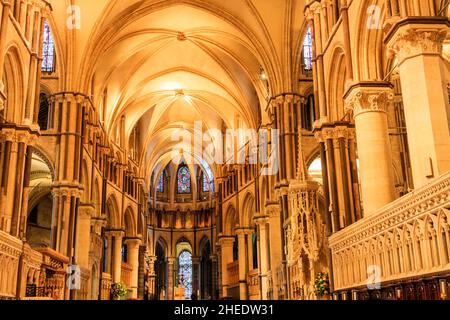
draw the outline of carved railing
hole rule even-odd
[[[132,269],[133,269],[131,265],[127,263],[122,262],[121,269],[121,280],[125,285],[127,289],[131,288],[131,283]]]
[[[260,300],[260,283],[259,270],[255,269],[248,272],[247,278],[248,292],[250,300]]]
[[[239,286],[239,262],[237,261],[233,261],[235,262],[230,263],[227,265],[228,277],[228,283],[229,287]]]
[[[19,258],[22,252],[22,241],[19,240],[1,231],[0,232],[0,299],[10,299],[15,297],[17,288],[17,278],[19,263]]]
[[[89,269],[81,268],[80,281],[80,288],[75,291],[77,300],[88,300],[89,298],[90,282],[90,278],[91,274]]]
[[[50,297],[55,300],[63,300],[65,297],[66,288],[66,284],[67,270],[69,262],[69,258],[48,247],[42,247],[34,249],[42,254],[43,258],[42,268],[45,273],[44,285],[47,297]]]
[[[450,208],[450,173],[447,173],[428,185],[416,190],[386,206],[374,214],[364,218],[330,237],[329,242],[333,260],[334,291],[365,287],[366,288],[376,287],[382,284],[407,279],[423,277],[429,275],[448,275],[450,271],[450,247],[449,226],[450,212],[446,209]]]
[[[190,229],[195,227],[200,228],[207,228],[211,227],[213,212],[210,210],[199,210],[197,211],[168,211],[164,212],[160,211],[156,212],[154,216],[154,223],[157,228],[165,228],[186,229]]]
[[[285,269],[283,265],[281,263],[276,269],[275,277],[277,286],[276,291],[277,289],[278,300],[283,300],[287,298],[287,293],[285,289],[286,281],[285,273]]]
[[[110,300],[111,298],[111,289],[112,279],[110,274],[104,273],[102,274],[101,287],[101,292],[100,297],[101,295],[101,300]]]

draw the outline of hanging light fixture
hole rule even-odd
[[[263,67],[261,65],[260,67],[260,71],[259,76],[261,81],[267,81],[268,79],[267,75]]]

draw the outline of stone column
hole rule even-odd
[[[3,164],[4,168],[2,168],[3,172],[3,194],[0,195],[2,198],[0,211],[0,215],[3,216],[0,220],[0,229],[7,233],[11,233],[11,227],[14,202],[15,180],[16,168],[18,156],[18,145],[15,130],[11,129],[6,130],[2,128],[1,131],[3,138],[6,144],[5,152],[4,156],[5,160]]]
[[[172,257],[168,257],[167,260],[168,273],[167,276],[168,281],[167,282],[167,287],[166,294],[167,300],[173,300],[174,298],[174,265],[176,258]]]
[[[274,203],[270,203],[266,205],[266,212],[268,216],[270,241],[271,263],[272,276],[274,299],[277,300],[278,298],[279,288],[283,285],[277,281],[277,269],[283,267],[282,260],[283,260],[282,253],[284,249],[282,244],[280,230],[281,232],[280,219],[281,209],[277,201]]]
[[[211,287],[212,287],[211,297],[213,300],[217,300],[219,298],[217,295],[219,278],[218,261],[217,255],[215,254],[210,255],[212,271],[212,280],[211,278],[212,283]]]
[[[450,161],[449,106],[446,75],[446,62],[442,57],[443,43],[450,28],[450,21],[444,17],[422,18],[414,17],[395,25],[386,38],[387,47],[397,55],[405,113],[412,170],[415,188],[425,185],[432,179],[450,170]]]
[[[122,255],[122,244],[124,233],[123,231],[115,231],[112,233],[113,239],[113,244],[114,242],[112,254],[113,254],[112,261],[113,259],[112,271],[112,275],[113,283],[119,283],[121,280]]]
[[[111,275],[112,277],[112,245],[113,247],[112,241],[113,237],[111,232],[106,232],[106,235],[105,233],[107,244],[106,257],[103,258],[106,259],[105,266],[106,264],[106,273]]]
[[[156,278],[155,267],[154,265],[157,260],[157,256],[147,256],[146,262],[147,264],[147,291],[148,299],[150,300],[154,300],[157,298],[156,295]]]
[[[221,259],[220,259],[222,274],[221,272],[222,278],[222,298],[228,297],[228,289],[229,285],[228,278],[228,272],[227,267],[229,263],[233,262],[233,248],[234,238],[232,237],[222,236],[219,240],[219,244],[221,248]]]
[[[77,264],[84,268],[89,269],[89,257],[90,245],[91,233],[90,235],[91,227],[91,218],[95,210],[94,205],[86,205],[80,205],[78,212],[77,235],[76,256],[76,260]]]
[[[262,300],[266,300],[269,288],[269,285],[267,277],[268,269],[268,245],[267,230],[268,217],[263,215],[259,215],[261,216],[255,217],[255,222],[259,225],[260,248],[260,266],[261,288],[261,296]]]
[[[139,247],[141,243],[141,239],[129,239],[125,241],[127,247],[128,259],[128,263],[132,266],[131,281],[131,288],[132,292],[131,297],[133,299],[138,299],[138,287],[139,265]]]
[[[58,251],[63,254],[67,256],[69,255],[68,248],[69,239],[70,217],[71,195],[71,189],[65,188],[60,189],[62,201],[62,205],[58,214],[60,216],[59,235],[59,240]]]
[[[199,275],[200,271],[200,257],[192,257],[192,268],[193,266],[192,272],[193,270],[192,277],[193,275],[192,284],[192,293],[198,300],[200,297],[200,289],[199,291],[200,286],[199,285],[200,279]]]
[[[253,252],[253,240],[252,238],[254,231],[255,230],[249,229],[246,231],[247,247],[247,255],[248,271],[250,271],[254,269],[253,266],[253,257],[254,259]]]
[[[345,96],[345,100],[346,108],[353,110],[355,121],[357,142],[358,146],[358,154],[360,162],[360,169],[361,185],[364,213],[366,216],[372,214],[385,205],[391,202],[395,199],[395,195],[391,151],[388,128],[387,115],[386,111],[389,103],[393,98],[392,86],[387,83],[367,82],[369,83],[361,83],[351,86]]]
[[[247,262],[248,262],[247,258],[246,249],[246,229],[236,229],[237,238],[238,236],[238,248],[239,270],[239,278],[240,296],[240,300],[248,300],[248,291],[246,277],[248,269]]]
[[[320,114],[320,118],[322,122],[326,122],[328,114],[327,110],[326,101],[326,91],[324,69],[325,71],[322,50],[323,52],[322,43],[322,38],[327,39],[327,31],[325,30],[322,31],[321,6],[320,2],[315,1],[308,5],[306,12],[307,19],[313,23],[313,29],[314,53],[316,60],[315,64],[316,68],[314,69],[315,77],[315,83],[317,83],[316,94],[316,100],[319,105]]]

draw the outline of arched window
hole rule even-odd
[[[41,93],[40,96],[40,105],[38,117],[38,123],[41,130],[44,131],[48,129],[48,122],[49,104],[47,95],[45,93]]]
[[[164,171],[160,176],[159,183],[158,181],[157,190],[155,190],[159,193],[163,193],[164,191]]]
[[[237,261],[239,257],[238,244],[238,238],[236,235],[233,243],[233,261]]]
[[[213,192],[215,191],[214,184],[214,176],[209,164],[204,160],[201,161],[202,166],[205,170],[203,173],[203,191],[205,192],[209,192],[209,191]],[[206,190],[205,187],[207,187],[208,188]],[[209,180],[209,184],[208,182]]]
[[[304,110],[304,112],[302,112],[302,128],[309,131],[312,131],[314,123],[316,120],[315,104],[314,95],[312,94],[307,97],[306,104]]]
[[[102,267],[102,272],[106,272],[107,270],[107,265],[108,263],[107,258],[108,246],[108,242],[106,237],[104,237],[103,240],[103,250]]]
[[[252,235],[252,241],[253,259],[253,269],[257,269],[258,267],[258,259],[257,242],[257,235],[256,230]]]
[[[128,252],[126,244],[123,244],[122,247],[121,251],[122,261],[123,262],[127,263],[128,261]]]
[[[208,179],[205,173],[203,173],[203,191],[205,192],[209,192],[210,190],[210,186],[208,180]]]
[[[308,173],[311,178],[321,184],[323,183],[322,165],[322,161],[320,157],[319,157],[312,161],[308,168]]]
[[[312,31],[310,26],[309,26],[306,33],[303,44],[302,59],[303,57],[303,67],[304,71],[308,72],[312,71],[313,67],[313,52]]]
[[[178,193],[181,194],[187,194],[191,193],[191,176],[188,167],[184,165],[185,166],[180,167],[178,171],[177,178],[177,185]]]
[[[185,290],[185,298],[187,299],[191,299],[192,295],[192,268],[193,270],[192,261],[192,255],[189,251],[185,250],[180,253],[179,258],[179,277],[181,284]]]
[[[42,72],[52,73],[55,69],[55,47],[54,42],[49,25],[47,21],[45,21],[44,24],[43,48],[42,59]]]

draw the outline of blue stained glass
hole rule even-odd
[[[303,60],[304,70],[309,71],[313,70],[313,49],[312,44],[313,46],[312,39],[312,32],[311,27],[308,27],[303,44]]]
[[[205,178],[205,173],[204,171],[203,184],[203,191],[207,192],[211,191],[212,192],[216,191],[214,189],[214,176],[212,171],[208,163],[204,160],[202,160],[201,163],[206,172],[206,176],[207,175]],[[206,178],[209,179],[209,183],[208,184],[207,189],[205,189],[205,180]]]
[[[187,166],[183,166],[178,170],[177,181],[178,193],[181,194],[187,194],[191,193],[191,176],[189,170]]]
[[[52,72],[54,71],[55,59],[55,47],[54,42],[49,25],[47,21],[44,21],[44,26],[43,45],[42,62],[42,66],[41,68],[43,72]]]
[[[210,191],[210,187],[207,176],[205,175],[207,174],[203,174],[203,190],[204,192],[208,192]]]
[[[183,251],[179,256],[179,277],[181,284],[185,290],[185,298],[187,299],[191,299],[192,295],[192,269],[193,271],[192,262],[192,254],[188,251]]]
[[[157,187],[157,192],[159,193],[163,193],[164,191],[164,173],[162,173],[159,180]]]

